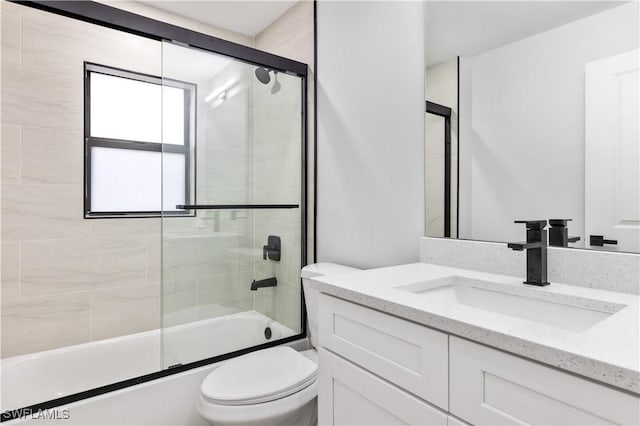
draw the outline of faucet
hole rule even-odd
[[[274,287],[277,286],[277,279],[274,277],[270,278],[258,280],[259,281],[253,280],[250,287],[251,292],[252,291],[256,291],[260,288],[270,287]]]
[[[541,286],[545,286],[550,284],[547,279],[547,232],[544,228],[548,225],[546,220],[534,220],[532,221],[515,221],[515,223],[522,223],[526,225],[526,242],[520,242],[508,243],[507,246],[512,249],[518,251],[527,250],[527,268],[525,284]]]
[[[573,219],[549,219],[549,224],[551,227],[549,231],[549,246],[568,247],[568,243],[574,243],[580,240],[580,236],[574,237],[568,237],[568,222]]]

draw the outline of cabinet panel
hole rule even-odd
[[[405,320],[326,295],[322,293],[319,306],[320,316],[319,322],[320,346],[325,347],[422,398],[444,409],[448,408],[448,335]]]
[[[455,415],[473,424],[592,425],[614,424],[631,424],[636,425],[640,423],[640,399],[630,395],[524,359],[452,336],[450,340],[450,412]]]
[[[321,425],[447,425],[447,417],[445,413],[378,377],[330,352],[323,348],[319,348],[319,383],[318,418]]]

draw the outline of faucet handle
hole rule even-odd
[[[591,246],[597,246],[601,247],[605,244],[616,245],[618,244],[618,240],[606,239],[601,235],[590,235],[590,241],[589,241]]]
[[[526,224],[526,229],[529,230],[543,230],[547,225],[547,220],[517,220],[513,222],[515,223],[519,223]]]
[[[572,219],[549,219],[549,225],[553,227],[567,227],[569,221],[572,221]]]

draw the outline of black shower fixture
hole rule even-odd
[[[262,67],[258,67],[255,71],[256,78],[262,83],[264,84],[268,84],[269,83],[271,79],[269,74],[271,70]]]
[[[281,85],[277,78],[278,72],[272,69],[268,69],[263,67],[258,67],[255,71],[256,78],[262,83],[266,85],[271,81],[270,72],[273,72],[275,81],[271,89],[271,94],[275,94],[281,89]]]

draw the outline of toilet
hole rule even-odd
[[[287,346],[279,346],[254,352],[229,360],[211,372],[202,383],[198,407],[199,414],[212,425],[218,426],[257,425],[317,425],[317,355],[316,351],[318,334],[317,315],[318,292],[310,288],[309,279],[313,277],[342,274],[357,271],[357,269],[330,263],[318,263],[304,267],[301,272],[308,320],[308,336],[314,349],[298,352]]]

